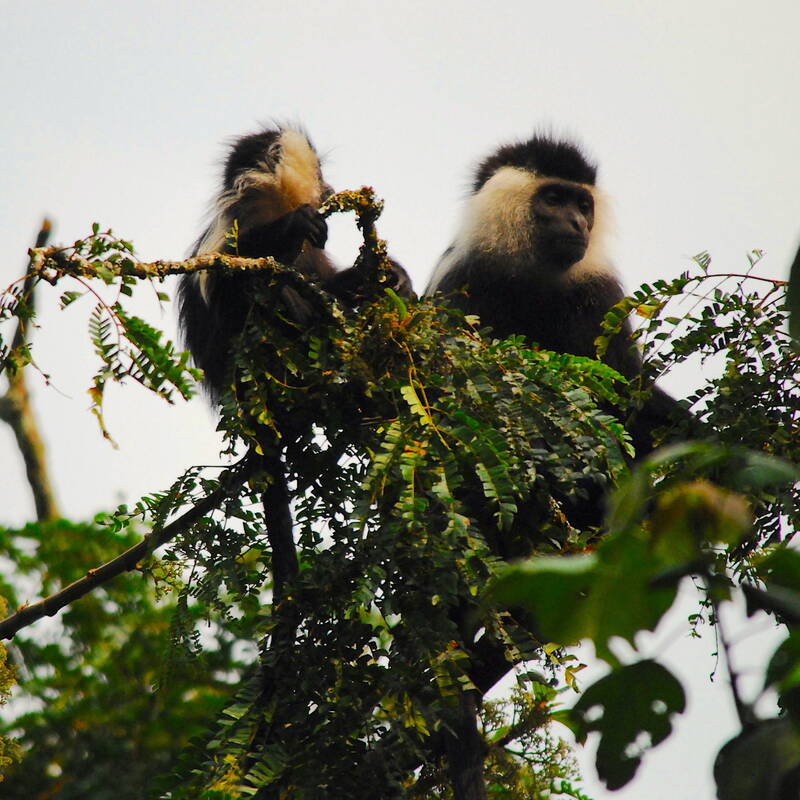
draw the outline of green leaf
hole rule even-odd
[[[800,552],[784,546],[776,548],[764,558],[756,564],[756,572],[759,578],[766,583],[768,587],[781,586],[796,591],[800,585]]]
[[[763,590],[751,584],[743,583],[741,587],[747,601],[747,609],[750,616],[756,609],[775,614],[790,625],[800,625],[800,592],[780,586],[773,586],[767,590]]]
[[[389,288],[385,288],[384,291],[391,301],[393,306],[401,319],[405,319],[408,315],[408,307],[404,300],[393,290]]]
[[[410,383],[400,388],[401,394],[413,412],[427,425],[433,427],[434,423],[427,409],[419,397],[414,386]]]
[[[786,299],[789,312],[789,331],[795,342],[800,343],[800,246],[798,249],[791,267]]]
[[[747,501],[740,495],[720,488],[703,479],[679,484],[658,496],[652,518],[652,530],[655,538],[657,551],[668,562],[696,560],[703,552],[703,545],[708,542],[735,545],[751,530],[752,520]]]
[[[777,686],[782,690],[790,689],[800,685],[800,632],[795,631],[782,642],[773,655],[766,670],[764,685],[765,690],[773,686]]]
[[[646,471],[642,469],[637,469],[627,476],[616,491],[612,494],[608,515],[608,528],[613,533],[621,533],[634,526],[641,520],[649,506],[652,492]]]
[[[94,269],[95,275],[109,285],[113,283],[116,277],[115,273],[100,263],[96,263]]]
[[[636,634],[641,630],[654,630],[675,599],[676,587],[654,587],[651,581],[673,562],[665,560],[652,545],[649,534],[642,529],[635,529],[625,536],[611,537],[600,545],[598,552],[600,562],[585,611],[588,618],[587,625],[600,656],[614,663],[607,647],[609,640],[615,636],[623,637],[634,647]]]
[[[765,720],[732,739],[721,749],[714,766],[714,776],[717,786],[717,797],[721,800],[791,800],[797,797],[800,789],[800,733],[789,718]]]
[[[597,731],[601,736],[597,752],[596,765],[598,775],[610,790],[619,789],[631,780],[639,767],[643,753],[662,742],[672,731],[671,716],[685,710],[685,695],[681,684],[665,667],[651,660],[645,660],[616,670],[586,689],[571,713],[577,731],[576,736],[582,743],[590,732]]]
[[[653,548],[646,533],[640,529],[633,529],[625,534],[611,537],[602,543],[595,555],[540,557],[509,568],[495,583],[491,593],[506,605],[524,607],[533,617],[537,634],[542,640],[570,644],[585,638],[592,638],[599,656],[613,663],[615,659],[608,649],[608,641],[615,636],[621,636],[633,644],[639,630],[653,630],[675,599],[675,586],[654,586],[652,582],[669,564]]]
[[[59,300],[60,306],[62,309],[67,307],[85,294],[84,292],[78,291],[65,291],[61,296]]]
[[[749,451],[744,454],[744,465],[734,473],[734,478],[737,488],[755,489],[790,484],[800,480],[800,470],[797,466],[777,457],[755,452]]]
[[[544,640],[568,644],[575,643],[592,632],[586,622],[582,606],[586,605],[586,595],[593,583],[598,558],[593,554],[568,557],[542,557],[508,567],[492,585],[491,595],[507,606],[524,608],[530,611]]]

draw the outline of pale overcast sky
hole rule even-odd
[[[456,215],[475,162],[505,140],[527,137],[538,126],[577,136],[600,162],[600,183],[614,196],[617,222],[616,261],[627,286],[681,272],[692,254],[707,248],[721,270],[739,271],[752,247],[768,251],[760,273],[783,278],[800,237],[800,90],[800,4],[793,0],[754,3],[695,0],[608,2],[355,2],[169,2],[51,2],[0,2],[0,72],[4,117],[0,130],[0,284],[18,277],[43,214],[53,217],[59,243],[83,237],[94,220],[133,240],[142,259],[180,258],[198,233],[217,182],[223,141],[271,119],[303,121],[326,160],[326,178],[337,190],[372,184],[387,203],[378,228],[420,289],[455,228]],[[189,464],[219,462],[213,417],[200,400],[168,408],[136,387],[109,391],[106,416],[121,449],[113,450],[99,436],[84,394],[94,367],[85,332],[88,306],[55,311],[55,293],[41,292],[42,330],[34,338],[35,358],[55,383],[48,389],[30,375],[63,510],[76,519],[165,487]],[[672,739],[647,758],[636,780],[614,798],[712,799],[712,756],[736,728],[727,691],[708,683],[714,640],[687,641],[681,621],[691,604],[670,621],[654,646],[691,685],[690,708]],[[34,511],[11,433],[0,427],[0,521],[19,525]],[[343,265],[352,260],[357,241],[350,218],[334,220],[330,247]],[[139,312],[174,334],[173,311],[142,303]],[[747,644],[741,657],[762,663],[765,644]],[[585,787],[596,800],[606,797],[587,765]],[[677,395],[689,390],[672,382]]]

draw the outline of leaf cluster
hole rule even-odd
[[[326,787],[359,794],[368,783],[399,787],[417,765],[458,693],[472,684],[474,660],[466,645],[481,627],[491,647],[493,680],[536,650],[536,643],[511,615],[500,615],[480,604],[484,589],[499,567],[501,553],[581,549],[598,529],[570,524],[571,506],[587,499],[574,486],[590,476],[603,486],[623,467],[620,424],[598,408],[597,394],[612,395],[616,373],[596,362],[532,350],[521,341],[490,342],[469,326],[453,327],[443,310],[427,301],[408,306],[388,296],[349,315],[322,305],[319,324],[298,332],[274,305],[280,301],[279,287],[264,283],[239,343],[221,423],[232,442],[242,439],[258,448],[264,429],[280,434],[291,488],[301,571],[285,604],[263,614],[267,637],[286,614],[302,620],[285,673],[287,684],[271,687],[269,703],[248,684],[204,752],[200,779],[181,772],[179,797],[212,785],[244,792],[266,785],[291,786],[296,797],[315,796]],[[209,546],[203,532],[194,530],[186,539]],[[201,565],[218,581],[220,574],[211,559]],[[265,742],[257,758],[250,749],[254,736]]]
[[[606,318],[606,330],[599,342],[601,352],[619,325],[619,319],[634,311],[644,321],[635,334],[642,348],[644,369],[638,386],[633,386],[632,402],[657,378],[687,361],[702,369],[709,377],[683,401],[714,441],[745,448],[795,464],[800,463],[800,348],[789,332],[791,287],[783,281],[756,276],[753,271],[763,254],[753,250],[747,270],[739,274],[712,271],[711,257],[705,252],[695,256],[696,269],[670,281],[658,281],[643,285]],[[763,487],[753,508],[755,518],[750,540],[741,544],[746,550],[787,540],[800,524],[800,489],[791,482],[777,482],[769,492]],[[697,435],[697,423],[691,432]],[[735,463],[728,471],[737,471]]]
[[[581,741],[593,730],[601,733],[597,757],[597,772],[611,790],[623,786],[635,775],[645,751],[662,741],[672,732],[671,716],[685,709],[685,694],[679,681],[662,665],[649,659],[622,665],[610,646],[614,636],[626,639],[635,650],[637,632],[654,629],[674,602],[680,582],[691,576],[703,584],[717,623],[720,605],[729,601],[738,587],[729,574],[728,553],[737,554],[742,541],[748,541],[755,521],[745,495],[710,482],[702,473],[725,463],[728,482],[757,496],[758,490],[800,480],[800,468],[741,449],[696,442],[663,449],[639,466],[615,493],[608,519],[609,532],[591,556],[541,557],[510,568],[496,582],[492,591],[507,604],[527,607],[545,637],[565,644],[588,638],[594,642],[598,654],[614,667],[611,673],[586,689],[567,719]],[[768,611],[789,625],[791,634],[776,653],[766,671],[764,690],[780,685],[782,702],[796,725],[800,720],[795,707],[800,651],[796,651],[794,628],[800,621],[800,555],[783,547],[749,560],[750,571],[741,586],[751,612]],[[757,722],[750,705],[739,697],[733,675],[734,697],[746,734],[774,721]],[[730,788],[721,797],[739,797]],[[742,558],[734,555],[736,565],[742,569]],[[728,644],[720,631],[723,648]]]
[[[14,736],[24,757],[18,764],[7,769],[2,796],[11,800],[47,795],[62,798],[137,799],[142,797],[142,788],[170,767],[190,738],[203,732],[209,718],[219,712],[243,667],[241,644],[235,636],[219,627],[207,635],[203,655],[191,660],[179,657],[169,644],[176,611],[174,600],[157,600],[152,585],[137,574],[125,574],[75,604],[35,636],[27,631],[17,635],[9,648],[10,662],[14,665],[26,696],[13,701],[0,733]],[[80,577],[87,563],[100,563],[140,538],[142,530],[134,524],[120,530],[94,524],[75,524],[62,520],[0,531],[0,554],[3,563],[14,563],[13,574],[0,580],[0,592],[14,607],[24,601],[33,585],[50,592]],[[182,609],[194,628],[201,623],[200,605],[193,603]]]
[[[507,671],[587,636],[616,669],[589,690],[568,718],[581,737],[600,731],[599,771],[610,787],[622,786],[635,772],[646,749],[669,735],[672,715],[683,710],[683,691],[674,676],[654,661],[618,665],[608,641],[653,628],[672,603],[679,581],[691,575],[704,582],[713,611],[745,577],[749,602],[795,625],[794,562],[756,561],[762,547],[790,539],[797,523],[796,350],[785,331],[788,311],[780,286],[760,296],[742,282],[730,289],[707,284],[719,280],[701,258],[699,275],[645,286],[608,315],[606,337],[634,310],[647,320],[638,332],[647,362],[642,381],[629,386],[602,362],[543,351],[518,337],[495,342],[472,320],[433,301],[406,302],[379,287],[355,310],[342,309],[312,282],[272,261],[228,258],[202,267],[256,269],[251,308],[234,348],[219,419],[229,455],[242,449],[282,460],[291,496],[299,569],[277,603],[270,604],[274,558],[259,497],[277,476],[264,473],[180,534],[149,572],[164,587],[177,589],[176,609],[166,635],[174,653],[215,663],[241,680],[210,731],[195,742],[160,788],[170,798],[373,796],[408,797],[424,784],[447,797],[440,770],[444,730],[463,692],[486,689]],[[194,390],[186,357],[122,307],[137,265],[125,254],[113,261],[104,248],[128,248],[96,232],[74,251],[82,260],[71,274],[55,256],[46,257],[43,277],[85,280],[87,258],[100,279],[118,290],[118,300],[97,302],[89,329],[102,365],[93,382],[98,410],[106,381],[133,379],[166,398]],[[689,398],[715,442],[683,445],[656,455],[628,476],[628,436],[609,408],[642,403],[650,379],[689,357],[723,360],[722,372]],[[577,797],[566,762],[554,773],[541,772],[542,761],[562,752],[537,733],[551,702],[538,683],[523,682],[508,724],[489,706],[483,718],[494,797],[515,786],[519,796],[537,797],[550,790]],[[108,517],[104,527],[71,532],[70,541],[130,535],[139,516],[158,529],[180,508],[214,491],[217,481],[191,469],[168,490]],[[778,686],[789,716],[796,701],[797,645],[791,637],[769,666],[767,685]],[[107,589],[85,601],[103,623],[124,604]],[[243,640],[259,643],[260,665],[244,674],[231,649]],[[284,303],[288,285],[308,304],[313,322],[300,326]],[[11,290],[0,306],[0,315],[25,317],[25,298]],[[384,253],[368,215],[361,220],[374,257],[362,259],[365,270]],[[602,497],[617,482],[620,486],[603,533]],[[128,663],[108,650],[91,677]],[[88,653],[54,652],[71,672]],[[4,364],[16,369],[27,353],[4,351]],[[666,310],[684,297],[694,305],[680,316]],[[142,648],[130,657],[151,683]],[[40,571],[46,538],[35,532]],[[201,632],[201,620],[214,632],[210,649]],[[142,684],[130,678],[138,700],[148,697]],[[19,547],[8,557],[25,565],[25,549]],[[508,569],[507,560],[532,556],[536,559]],[[127,577],[118,586],[135,598]],[[97,642],[77,626],[72,635]]]

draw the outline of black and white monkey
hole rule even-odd
[[[192,254],[221,253],[256,258],[271,256],[321,284],[331,294],[352,304],[359,301],[363,284],[362,275],[357,267],[337,271],[324,249],[327,239],[327,224],[319,212],[320,204],[333,192],[322,177],[319,156],[306,134],[297,128],[277,126],[234,139],[224,164],[222,186],[214,204],[212,221],[193,248]],[[235,375],[230,374],[234,339],[243,331],[252,302],[252,290],[264,273],[201,271],[182,277],[179,289],[179,322],[185,343],[198,367],[204,371],[205,385],[213,402],[218,402],[226,385],[236,385]],[[263,497],[267,533],[272,547],[273,593],[275,602],[280,602],[285,584],[298,570],[293,535],[290,496],[279,442],[270,430],[259,428],[262,466],[271,479]],[[285,285],[280,291],[289,317],[301,326],[309,323],[312,309],[295,289]],[[391,261],[392,287],[400,294],[410,294],[410,280],[401,266]]]
[[[466,291],[453,296],[451,304],[479,317],[499,337],[522,334],[545,349],[596,358],[595,339],[601,332],[600,323],[607,311],[624,297],[620,280],[607,255],[604,239],[609,227],[608,201],[596,186],[597,168],[575,143],[539,134],[526,141],[502,146],[478,166],[463,220],[454,243],[446,250],[435,269],[425,293]],[[650,399],[628,426],[638,455],[644,455],[653,448],[651,431],[667,423],[671,412],[678,409],[676,401],[656,386]],[[631,325],[626,319],[620,334],[612,339],[603,360],[630,380],[641,372],[641,357],[630,339]]]
[[[233,142],[224,164],[222,188],[214,204],[212,221],[193,248],[191,256],[217,252],[255,258],[271,256],[319,282],[327,291],[343,300],[351,300],[358,277],[354,268],[337,270],[324,249],[327,238],[327,224],[318,211],[321,203],[333,192],[322,176],[319,156],[307,135],[298,128],[277,126],[239,137]],[[204,372],[206,386],[214,400],[218,399],[225,381],[233,338],[241,332],[250,303],[250,288],[259,275],[201,272],[182,277],[179,292],[179,319],[185,342],[196,363]],[[310,309],[295,290],[284,286],[282,297],[295,321],[305,324]],[[403,267],[391,261],[395,290],[403,294],[410,294],[410,282]],[[235,225],[239,228],[236,237],[230,235]]]

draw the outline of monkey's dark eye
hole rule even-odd
[[[562,203],[563,199],[561,192],[552,189],[546,191],[542,194],[542,198],[545,203],[552,205],[558,205]]]
[[[593,209],[592,204],[588,201],[581,201],[578,206],[579,209],[582,214],[587,215],[591,213]]]

